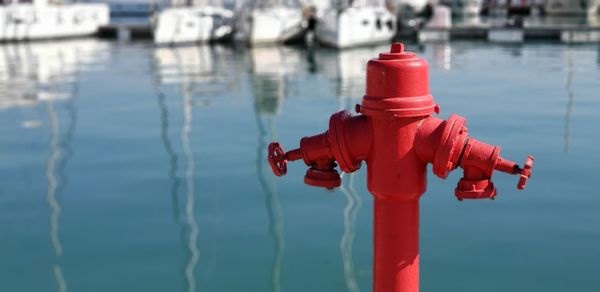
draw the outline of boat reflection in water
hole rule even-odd
[[[443,70],[448,71],[452,69],[452,48],[448,42],[441,42],[437,43],[432,43],[428,45],[432,49],[433,57],[430,64],[432,64],[434,68]]]
[[[379,53],[390,49],[386,44],[380,46],[357,48],[342,51],[324,50],[314,52],[317,70],[326,76],[334,86],[333,91],[338,100],[338,110],[354,111],[355,104],[360,103],[365,91],[365,82],[366,66],[367,62]],[[342,212],[344,230],[339,244],[341,254],[343,273],[346,289],[351,292],[361,291],[356,275],[357,269],[354,264],[353,255],[353,247],[356,231],[356,220],[362,205],[361,195],[354,187],[356,173],[343,174],[342,184],[338,190],[345,196],[346,202]]]
[[[100,58],[105,58],[106,55],[102,56],[106,50],[108,44],[91,39],[67,41],[5,44],[0,46],[0,68],[4,68],[0,73],[0,110],[13,107],[26,107],[40,105],[40,102],[58,100],[69,100],[76,89],[76,78],[79,71],[89,71],[89,67]]]
[[[0,72],[0,111],[12,108],[20,108],[26,111],[31,108],[45,109],[48,126],[50,132],[49,149],[49,156],[46,163],[46,199],[49,207],[50,241],[55,256],[52,272],[56,280],[58,291],[67,291],[67,282],[62,267],[62,261],[64,253],[63,245],[60,238],[60,217],[62,210],[60,194],[64,192],[68,182],[65,170],[69,160],[75,152],[71,146],[77,122],[77,112],[76,101],[78,94],[78,76],[80,71],[89,71],[89,66],[101,56],[100,52],[105,51],[106,44],[101,43],[94,40],[79,40],[64,42],[7,44],[0,46],[0,68],[5,69]],[[41,117],[35,119],[22,121],[22,127],[27,128],[33,128],[40,127],[44,124]]]
[[[67,283],[60,263],[63,255],[63,248],[59,236],[59,219],[62,209],[58,196],[60,189],[64,188],[64,183],[66,180],[66,176],[64,172],[68,159],[73,153],[70,147],[71,143],[71,139],[75,128],[76,120],[76,115],[74,111],[73,112],[67,132],[64,137],[64,141],[60,142],[59,118],[55,109],[52,101],[48,101],[46,105],[51,135],[50,144],[50,155],[48,159],[46,171],[47,187],[47,200],[51,211],[50,218],[50,238],[56,259],[53,270],[58,286],[58,291],[67,291]],[[70,108],[74,108],[71,104]],[[73,99],[69,102],[72,103]]]
[[[230,49],[218,46],[189,46],[187,47],[165,48],[155,48],[153,67],[155,91],[157,95],[160,112],[161,138],[169,159],[170,168],[167,172],[171,183],[171,191],[173,214],[173,219],[181,228],[182,243],[188,254],[187,262],[183,266],[183,274],[187,291],[197,291],[197,285],[195,273],[199,260],[200,251],[198,247],[199,225],[196,218],[195,209],[195,158],[191,139],[193,116],[195,107],[205,107],[213,104],[213,96],[222,95],[226,92],[234,92],[237,88],[233,72],[228,72],[223,64],[225,60],[231,56]],[[172,143],[169,130],[171,122],[169,118],[169,90],[176,86],[176,92],[172,94],[170,98],[182,98],[181,107],[183,119],[179,133],[182,154],[185,164],[182,180],[177,176],[179,156]],[[178,192],[183,180],[185,192],[182,220]],[[215,261],[217,252],[209,252],[213,258],[205,261]]]
[[[362,206],[362,201],[359,194],[354,187],[354,180],[356,173],[351,173],[349,174],[344,174],[340,191],[345,195],[347,203],[343,210],[343,216],[344,230],[343,235],[340,241],[340,247],[344,277],[347,289],[351,292],[357,292],[361,290],[356,279],[355,270],[352,251],[353,251],[353,244],[356,231],[356,218]]]
[[[565,88],[567,96],[564,131],[564,147],[565,153],[569,153],[571,144],[571,118],[573,110],[574,100],[574,93],[572,88],[574,71],[573,64],[573,57],[571,51],[566,51],[567,65],[567,72],[566,83]]]
[[[281,292],[281,272],[285,247],[284,230],[284,219],[280,199],[276,187],[275,178],[267,164],[266,147],[272,141],[276,140],[276,135],[275,119],[281,111],[285,97],[289,89],[288,78],[292,75],[298,73],[298,69],[303,61],[299,51],[292,48],[280,47],[255,47],[250,49],[252,87],[254,99],[254,107],[258,133],[258,140],[256,152],[256,164],[259,183],[265,194],[265,204],[269,220],[269,233],[274,242],[274,253],[271,271],[271,289],[275,292]]]
[[[300,73],[304,62],[301,50],[292,47],[270,46],[268,47],[254,47],[249,49],[251,74],[251,84],[253,88],[253,93],[256,99],[255,103],[261,104],[261,108],[268,107],[269,103],[273,108],[269,111],[274,115],[279,113],[283,98],[287,96],[292,87],[289,81],[291,76]]]
[[[234,86],[225,82],[224,74],[218,74],[220,56],[227,56],[222,52],[225,48],[216,46],[187,46],[171,48],[163,47],[155,49],[153,61],[151,67],[154,89],[157,96],[161,119],[161,138],[170,160],[169,176],[172,182],[171,189],[173,216],[175,223],[179,220],[179,209],[178,190],[181,182],[177,175],[179,158],[177,152],[172,145],[169,134],[170,120],[167,95],[169,86],[177,86],[177,93],[173,94],[172,98],[182,96],[182,103],[184,107],[183,113],[192,113],[185,107],[196,106],[207,106],[212,103],[212,99],[207,97],[212,94],[232,90]]]
[[[284,230],[284,218],[281,204],[274,177],[267,163],[265,148],[272,141],[277,140],[276,126],[274,121],[281,111],[285,97],[295,90],[290,80],[295,79],[295,74],[304,74],[303,69],[304,59],[308,60],[308,72],[313,73],[313,65],[316,60],[326,62],[320,63],[321,67],[316,68],[317,72],[322,69],[329,79],[336,83],[336,95],[341,109],[345,108],[344,104],[354,96],[354,91],[364,87],[364,79],[359,76],[365,67],[359,62],[367,62],[370,50],[352,50],[339,53],[339,58],[334,58],[332,50],[318,51],[309,51],[306,57],[302,51],[291,48],[271,47],[251,48],[252,75],[252,83],[257,126],[259,133],[256,154],[257,171],[259,182],[266,195],[265,203],[269,218],[269,232],[273,239],[275,246],[275,254],[273,258],[271,277],[272,292],[282,291],[281,278],[281,271],[285,247]],[[344,232],[340,241],[344,279],[348,290],[353,292],[360,291],[354,274],[354,267],[352,257],[352,245],[354,238],[356,217],[362,205],[362,201],[353,186],[354,174],[348,174],[340,189],[347,199],[347,203],[342,212],[344,225]]]
[[[339,109],[349,109],[353,111],[354,105],[359,102],[365,91],[365,75],[367,62],[379,54],[379,52],[383,52],[390,49],[388,45],[363,47],[341,50],[329,50],[327,49],[314,51],[315,57],[314,57],[317,69],[320,73],[325,75],[334,86],[333,90],[338,99]]]
[[[597,68],[599,68],[600,70],[600,46],[598,46],[598,49],[596,53],[597,55],[597,59],[596,57],[597,63]]]
[[[189,99],[195,106],[199,103],[210,104],[211,99],[207,98],[210,94],[217,93],[233,92],[237,90],[237,76],[231,67],[226,66],[233,56],[233,51],[229,48],[222,46],[209,46],[202,45],[198,46],[187,46],[170,48],[166,47],[157,48],[154,52],[154,57],[156,76],[155,84],[161,86],[180,86],[180,95],[189,95]]]

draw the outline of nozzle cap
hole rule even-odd
[[[455,195],[460,202],[464,199],[495,199],[496,195],[496,189],[492,181],[488,179],[476,180],[472,180],[461,178],[457,185],[455,191]]]
[[[317,187],[323,187],[328,189],[332,189],[341,186],[341,179],[338,172],[334,169],[320,170],[313,167],[307,170],[304,180],[306,184]]]

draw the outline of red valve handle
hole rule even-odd
[[[527,181],[530,177],[531,175],[531,171],[534,160],[533,156],[529,155],[525,163],[523,168],[519,170],[520,176],[517,186],[518,189],[521,190],[525,188]]]
[[[287,172],[287,159],[284,151],[278,142],[274,142],[268,145],[268,162],[272,169],[273,173],[277,176],[284,176]]]

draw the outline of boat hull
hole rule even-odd
[[[87,4],[49,5],[14,4],[0,7],[0,41],[17,41],[47,39],[76,37],[90,35],[97,33],[99,27],[109,23],[109,9],[107,4]]]
[[[270,7],[272,8],[256,9],[249,10],[240,16],[236,27],[237,33],[236,40],[254,45],[288,42],[302,37],[306,31],[306,22],[300,9],[288,7]]]
[[[234,13],[230,10],[218,7],[192,7],[170,8],[163,10],[156,16],[154,26],[154,34],[153,36],[155,44],[170,44],[191,43],[217,41],[229,38],[233,31]]]
[[[544,7],[544,12],[549,15],[591,15],[599,12],[600,0],[592,0],[583,2],[579,1],[559,0],[546,0]]]
[[[330,10],[324,14],[317,24],[315,35],[318,42],[324,45],[337,48],[343,48],[388,42],[396,35],[396,17],[384,7],[350,7],[342,11]]]

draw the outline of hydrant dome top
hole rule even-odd
[[[414,58],[417,56],[412,52],[406,52],[404,49],[404,44],[402,43],[393,43],[391,46],[390,52],[383,52],[379,54],[379,59],[384,60],[392,60],[409,59]]]
[[[378,58],[372,59],[367,63],[366,92],[361,105],[361,112],[368,115],[389,114],[405,117],[425,116],[438,112],[438,107],[429,91],[428,68],[428,63],[414,53],[405,51],[403,43],[393,43],[389,52],[380,53]]]

